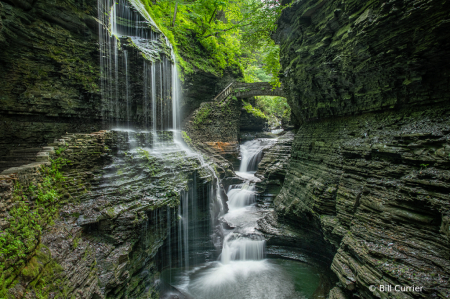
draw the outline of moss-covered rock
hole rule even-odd
[[[332,260],[331,267],[341,283],[330,292],[330,298],[343,298],[355,295],[364,298],[376,298],[394,295],[370,290],[370,285],[415,285],[424,287],[422,292],[401,293],[406,298],[447,297],[450,293],[448,282],[450,259],[448,252],[449,178],[449,91],[449,24],[446,20],[450,7],[447,2],[390,1],[298,1],[283,12],[275,37],[281,44],[282,80],[292,113],[292,119],[299,128],[293,144],[289,169],[282,190],[275,200],[278,220],[299,233],[302,239],[298,244],[303,250],[324,260]]]
[[[440,2],[390,1],[385,3],[378,1],[310,1],[296,1],[290,8],[285,10],[279,20],[278,29],[274,36],[281,48],[280,56],[282,68],[281,79],[297,126],[305,121],[396,108],[404,106],[418,106],[448,101],[448,86],[450,62],[447,58],[449,54],[450,25],[446,20],[450,8],[447,2]]]

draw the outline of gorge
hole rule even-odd
[[[450,294],[450,106],[450,29],[448,1],[402,0],[378,1],[327,1],[321,0],[275,1],[280,10],[268,32],[279,48],[278,82],[248,82],[248,73],[229,52],[219,71],[221,45],[233,49],[234,27],[214,27],[239,25],[228,5],[265,3],[248,1],[219,3],[206,1],[88,0],[0,0],[0,298],[340,298],[448,298]],[[290,114],[271,116],[255,96],[279,96],[286,98]],[[187,15],[199,24],[199,34]],[[272,12],[273,2],[261,7]],[[248,6],[239,6],[244,17]],[[251,54],[242,50],[239,55],[245,58]],[[157,6],[167,7],[169,14]]]

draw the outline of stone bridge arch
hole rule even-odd
[[[285,94],[283,90],[283,86],[278,87],[274,89],[272,85],[268,82],[246,83],[233,82],[229,84],[226,88],[215,97],[213,101],[218,101],[220,102],[231,96],[234,96],[238,98],[247,98],[255,96],[274,96],[285,97]]]

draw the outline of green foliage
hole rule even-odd
[[[211,109],[209,106],[205,105],[198,110],[196,115],[193,121],[194,125],[197,127],[201,124],[205,122],[209,115],[210,115]]]
[[[56,148],[55,153],[58,157],[59,155],[60,157],[61,153],[67,149],[66,147],[61,147],[57,149]]]
[[[255,117],[260,118],[267,120],[268,120],[268,118],[260,109],[256,108],[255,108],[249,103],[243,101],[244,105],[243,108],[249,113],[253,114]]]
[[[256,106],[269,118],[269,122],[271,126],[278,125],[280,121],[287,123],[290,118],[291,110],[288,104],[286,99],[282,97],[265,96],[257,97]]]
[[[275,45],[274,41],[270,39],[265,42],[261,47],[246,54],[241,60],[244,67],[244,76],[245,82],[251,83],[256,82],[270,82],[274,87],[278,87],[282,84],[279,81],[278,74],[281,68],[279,61],[279,46]]]
[[[188,144],[192,144],[192,140],[189,136],[185,131],[182,131],[182,136],[184,141]]]
[[[8,217],[9,226],[0,236],[0,273],[2,273],[0,280],[0,298],[6,297],[6,290],[13,284],[19,272],[25,276],[33,276],[39,272],[36,267],[38,249],[40,248],[40,240],[43,230],[49,225],[54,225],[54,220],[58,215],[57,211],[60,203],[60,191],[65,180],[60,170],[68,161],[60,157],[51,161],[51,165],[41,168],[42,181],[34,184],[32,183],[26,188],[18,183],[15,184],[12,198],[13,204],[8,212],[10,217]],[[64,149],[60,149],[55,152],[60,155]]]
[[[251,55],[252,51],[268,45],[273,45],[270,35],[276,28],[276,21],[281,12],[282,8],[278,0],[244,0],[240,1],[224,0],[195,0],[184,2],[177,0],[140,0],[144,5],[149,13],[172,44],[176,53],[178,61],[185,73],[190,73],[197,69],[212,73],[219,74],[229,65],[242,70],[245,64],[240,60],[245,56]],[[273,62],[266,64],[267,68],[272,67]],[[267,59],[271,59],[272,55],[267,55]],[[177,12],[175,17],[175,6]]]
[[[256,106],[263,111],[266,115],[281,118],[282,116],[290,113],[290,108],[288,104],[286,99],[282,97],[266,96],[259,96],[258,98],[257,96]]]
[[[74,238],[73,243],[73,247],[75,250],[78,246],[80,239],[81,238],[78,237]]]

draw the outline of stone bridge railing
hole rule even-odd
[[[285,97],[285,95],[282,86],[273,89],[273,87],[269,82],[246,83],[232,82],[213,99],[213,101],[217,101],[221,102],[230,96],[235,96],[238,98],[246,98],[256,96],[276,96]]]

